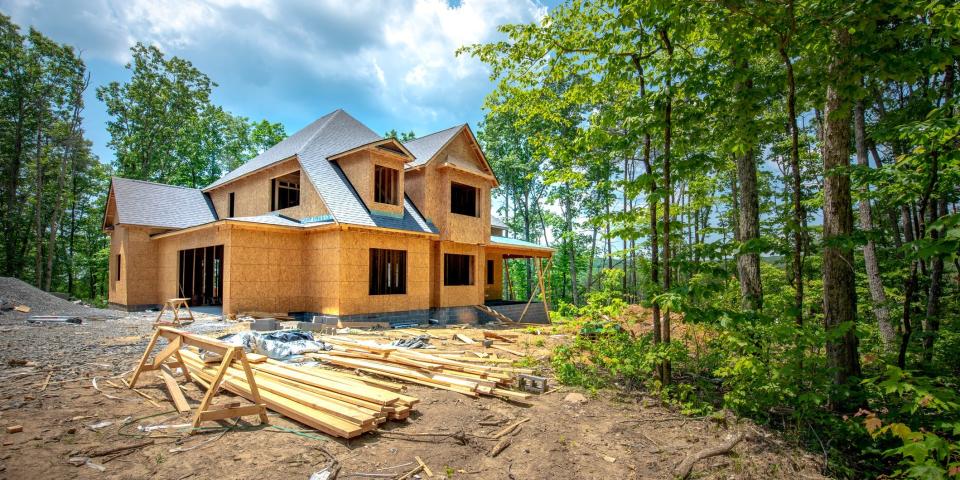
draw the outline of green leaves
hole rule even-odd
[[[195,187],[206,186],[223,174],[281,140],[285,135],[282,126],[264,121],[252,123],[246,118],[234,116],[211,103],[210,95],[216,84],[188,61],[177,57],[167,57],[156,47],[137,43],[131,50],[133,59],[127,66],[132,78],[126,83],[113,82],[97,89],[97,98],[104,102],[111,117],[106,127],[111,136],[109,144],[116,152],[115,164],[116,175]]]

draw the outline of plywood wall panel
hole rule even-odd
[[[384,234],[357,230],[351,231],[342,232],[341,242],[347,247],[341,249],[341,269],[339,273],[340,303],[340,314],[345,315],[416,310],[429,308],[430,287],[429,270],[427,266],[431,241],[429,238],[398,234]],[[406,294],[398,295],[369,295],[369,252],[370,248],[381,248],[407,251],[407,277]]]
[[[219,218],[228,218],[229,212],[229,196],[231,192],[235,194],[234,211],[234,217],[255,216],[271,213],[271,193],[270,188],[272,179],[295,171],[300,170],[300,205],[276,211],[277,213],[298,219],[325,215],[329,213],[321,198],[304,172],[296,157],[216,188],[209,193]]]

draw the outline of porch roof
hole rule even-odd
[[[490,236],[490,242],[487,247],[488,251],[499,253],[503,253],[505,258],[551,258],[555,250],[535,243],[522,240],[498,236]]]

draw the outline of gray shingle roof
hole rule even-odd
[[[491,214],[491,226],[495,228],[501,228],[499,229],[509,230],[509,226],[502,220],[496,216]]]
[[[208,191],[229,181],[269,166],[296,155],[304,146],[310,140],[341,110],[337,110],[321,117],[297,132],[283,140],[269,149],[226,174],[205,188],[204,191]]]
[[[270,225],[296,227],[302,227],[305,225],[296,220],[286,217],[278,216],[280,215],[265,214],[265,215],[241,217],[232,217],[228,219],[231,221],[235,221]]]
[[[225,175],[204,190],[209,190],[244,175],[261,169],[296,155],[306,175],[314,186],[336,222],[357,225],[433,233],[438,231],[424,219],[410,201],[404,200],[404,217],[398,218],[374,214],[370,212],[343,172],[335,162],[331,162],[328,158],[340,153],[381,140],[382,137],[342,110],[337,110],[322,117],[265,152]]]
[[[116,201],[117,213],[117,223],[179,229],[186,228],[218,220],[208,196],[198,189],[160,184],[151,182],[113,177],[111,183]]]
[[[415,157],[414,161],[407,164],[405,168],[408,169],[417,167],[426,163],[462,129],[466,124],[456,126],[430,134],[424,136],[404,143],[403,144]]]

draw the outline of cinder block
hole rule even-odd
[[[327,326],[321,323],[305,322],[297,322],[297,328],[301,330],[320,332],[322,332],[325,327],[328,331],[331,327]]]
[[[280,329],[277,319],[267,318],[265,319],[255,319],[251,325],[250,328],[255,331],[272,331]]]

